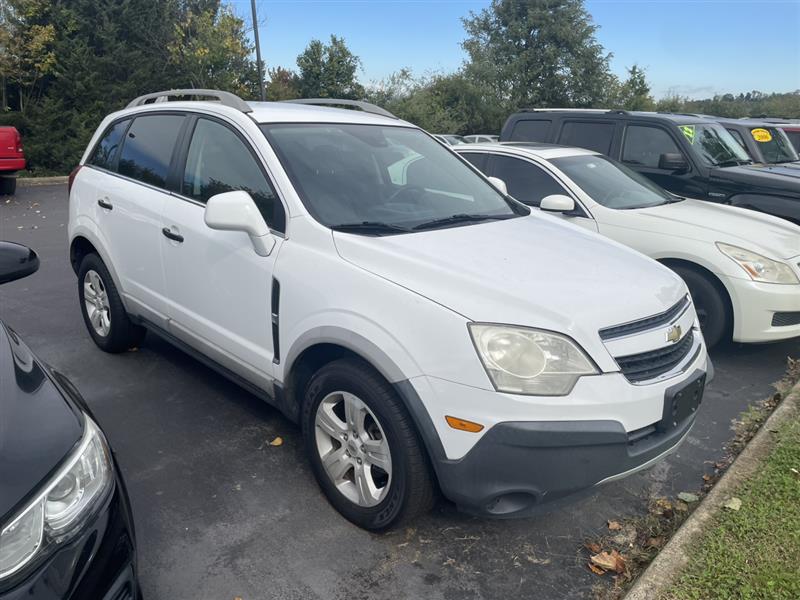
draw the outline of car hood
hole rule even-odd
[[[582,343],[597,346],[599,329],[660,313],[676,303],[687,292],[683,282],[670,271],[647,257],[603,237],[535,211],[531,216],[417,233],[378,237],[369,237],[337,232],[333,237],[340,255],[355,265],[426,297],[474,321],[524,325],[566,333]]]
[[[773,188],[781,191],[783,195],[800,196],[800,166],[796,163],[788,163],[784,164],[754,164],[711,169],[711,177],[758,186],[764,188]]]
[[[22,501],[37,490],[47,477],[80,440],[83,424],[78,412],[68,402],[46,374],[42,365],[14,331],[0,323],[0,483],[0,527]]]
[[[615,211],[614,225],[714,243],[720,241],[763,253],[774,259],[788,259],[800,255],[800,227],[782,219],[751,210],[690,199],[676,203],[627,211]]]

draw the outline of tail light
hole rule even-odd
[[[68,194],[70,193],[75,179],[78,173],[82,167],[82,165],[77,165],[71,172],[69,175],[68,180]]]
[[[20,133],[16,130],[16,142],[17,152],[22,155],[23,151],[22,142]]]

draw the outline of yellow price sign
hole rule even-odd
[[[754,140],[761,143],[766,143],[772,141],[772,136],[769,130],[761,128],[751,129],[751,134]]]

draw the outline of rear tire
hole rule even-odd
[[[78,274],[78,287],[80,307],[87,330],[98,347],[109,353],[120,353],[140,344],[147,332],[144,328],[133,323],[128,316],[111,276],[101,258],[96,253],[89,253],[82,259]]]
[[[315,476],[328,501],[346,518],[363,529],[379,531],[405,523],[430,510],[434,502],[434,481],[428,459],[410,416],[390,384],[363,361],[346,357],[327,364],[312,377],[305,391],[302,420],[305,448]]]
[[[5,195],[15,195],[17,181],[16,177],[2,177],[0,180],[0,194]]]
[[[693,269],[680,266],[672,266],[673,271],[683,279],[689,289],[698,317],[707,347],[712,348],[721,342],[726,336],[730,316],[728,306],[718,286],[706,276]]]

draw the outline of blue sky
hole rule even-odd
[[[612,71],[622,76],[626,67],[636,63],[646,68],[656,98],[672,92],[692,97],[707,97],[716,93],[743,92],[755,89],[767,92],[800,90],[800,0],[587,0],[587,7],[599,28],[597,36],[608,52],[613,52]],[[296,57],[313,37],[326,40],[331,33],[344,37],[351,48],[363,61],[362,83],[377,81],[406,66],[418,74],[456,70],[466,58],[459,44],[466,37],[460,19],[491,4],[486,0],[257,0],[263,58],[268,68],[279,65],[294,68]],[[250,24],[250,0],[228,0]]]

